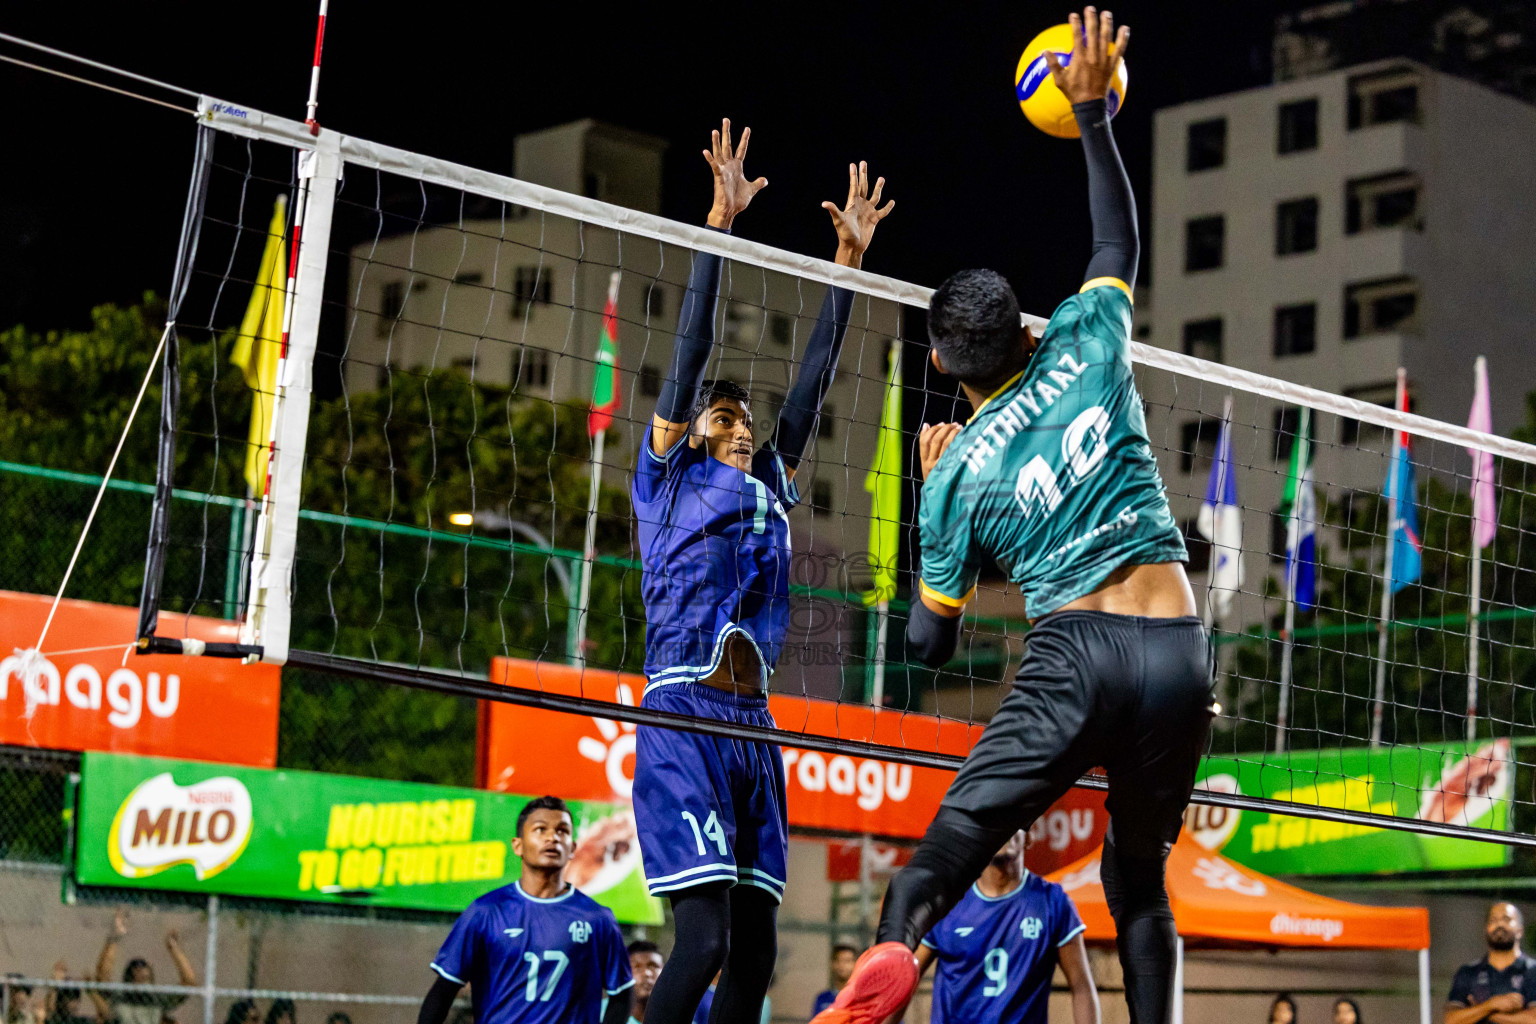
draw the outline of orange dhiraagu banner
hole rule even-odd
[[[483,787],[522,793],[551,793],[573,799],[612,801],[631,799],[635,742],[632,724],[484,701],[480,718],[479,771]],[[784,747],[790,825],[913,838],[922,836],[954,774],[948,771],[893,764],[873,759]],[[770,696],[770,711],[784,730],[964,756],[981,727],[924,715],[887,711],[817,699],[776,694]],[[628,705],[637,704],[645,684],[644,676],[499,657],[492,662],[491,679],[495,683]]]
[[[35,645],[53,599],[48,596],[0,591],[0,738],[0,743],[45,748],[106,751],[270,767],[275,764],[281,669],[271,665],[243,665],[236,659],[125,654],[137,634],[138,611],[134,608],[74,600],[62,600],[46,639],[46,653],[30,695],[34,710],[30,720],[25,716],[29,698],[19,652]],[[225,642],[237,642],[238,626],[233,622],[162,612],[159,625],[162,634]],[[109,650],[80,650],[115,645]]]

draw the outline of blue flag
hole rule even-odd
[[[1385,488],[1386,496],[1395,502],[1395,516],[1390,528],[1390,542],[1392,546],[1391,590],[1395,593],[1420,579],[1422,564],[1422,549],[1416,505],[1415,474],[1408,437],[1404,434],[1394,453]]]

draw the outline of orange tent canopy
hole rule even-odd
[[[1167,884],[1178,933],[1189,948],[1241,948],[1266,947],[1423,950],[1430,946],[1429,914],[1426,908],[1372,907],[1329,898],[1284,883],[1228,861],[1181,833],[1168,861]],[[1047,877],[1067,890],[1086,926],[1085,942],[1112,943],[1116,935],[1100,881],[1101,846],[1097,851]]]

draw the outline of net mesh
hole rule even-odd
[[[292,577],[292,649],[376,664],[485,677],[498,657],[639,672],[646,628],[629,484],[662,379],[693,254],[682,226],[666,238],[611,218],[519,202],[487,185],[451,187],[425,162],[350,161],[337,191],[328,246]],[[1529,832],[1536,785],[1536,498],[1532,464],[1508,453],[1495,461],[1496,535],[1480,550],[1480,611],[1470,614],[1474,511],[1473,456],[1442,430],[1393,431],[1343,415],[1336,403],[1298,404],[1282,382],[1244,383],[1198,362],[1176,370],[1144,362],[1136,370],[1153,448],[1190,547],[1192,584],[1215,633],[1220,707],[1205,770],[1206,801],[1256,795],[1293,805]],[[1029,632],[1019,595],[998,572],[984,573],[957,658],[937,672],[904,661],[900,644],[918,544],[914,435],[919,424],[965,418],[948,379],[929,373],[921,312],[884,287],[858,293],[837,373],[797,480],[804,506],[789,514],[794,545],[789,636],[770,684],[773,693],[978,725],[995,711]],[[275,204],[295,190],[295,152],[284,144],[220,136],[180,341],[186,397],[178,419],[177,485],[208,496],[171,517],[164,608],[226,618],[244,616],[255,504],[244,482],[254,389],[229,362],[259,276]],[[737,379],[750,389],[758,444],[771,432],[827,285],[767,257],[726,263],[709,375]],[[589,588],[581,585],[594,443],[586,428],[607,292],[617,274],[618,412],[606,437]],[[904,469],[899,501],[878,514],[900,519],[899,548],[887,557],[872,538],[875,466],[892,356],[900,356]],[[1382,604],[1394,519],[1384,485],[1401,448],[1417,482],[1397,504],[1422,567]],[[1214,546],[1200,528],[1202,501],[1231,475],[1230,514],[1240,531]],[[877,565],[893,557],[900,589],[888,606],[870,600]],[[1288,584],[1287,533],[1316,544]],[[1306,467],[1311,499],[1286,501],[1288,481]],[[1374,745],[1389,753],[1382,763],[1354,751]],[[589,608],[581,651],[576,617]],[[1216,570],[1212,552],[1242,566]],[[1370,400],[1393,404],[1391,383]],[[1218,460],[1224,422],[1231,454]]]

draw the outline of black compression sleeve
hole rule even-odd
[[[417,1024],[444,1024],[448,1017],[459,992],[463,986],[439,976],[426,996],[419,1011]]]
[[[721,257],[699,251],[694,257],[687,288],[680,311],[672,358],[662,384],[655,412],[664,420],[673,423],[685,422],[695,400],[714,342],[715,315],[723,261]],[[727,229],[712,229],[728,233]]]
[[[632,986],[608,998],[607,1008],[603,1015],[601,1024],[625,1024],[629,1019],[631,1011],[631,997],[633,990]]]
[[[933,668],[941,667],[953,657],[957,647],[960,630],[960,616],[947,617],[930,610],[918,597],[912,601],[906,632],[907,651],[909,658],[914,658],[923,664]]]
[[[849,290],[833,287],[828,290],[816,324],[808,341],[796,379],[786,398],[771,443],[790,470],[798,468],[808,442],[814,431],[824,397],[834,378],[841,347],[851,313],[853,295]]]
[[[1074,104],[1073,109],[1080,130],[1087,163],[1090,209],[1093,228],[1093,251],[1084,280],[1111,277],[1134,286],[1139,255],[1135,199],[1113,137],[1104,100]]]

